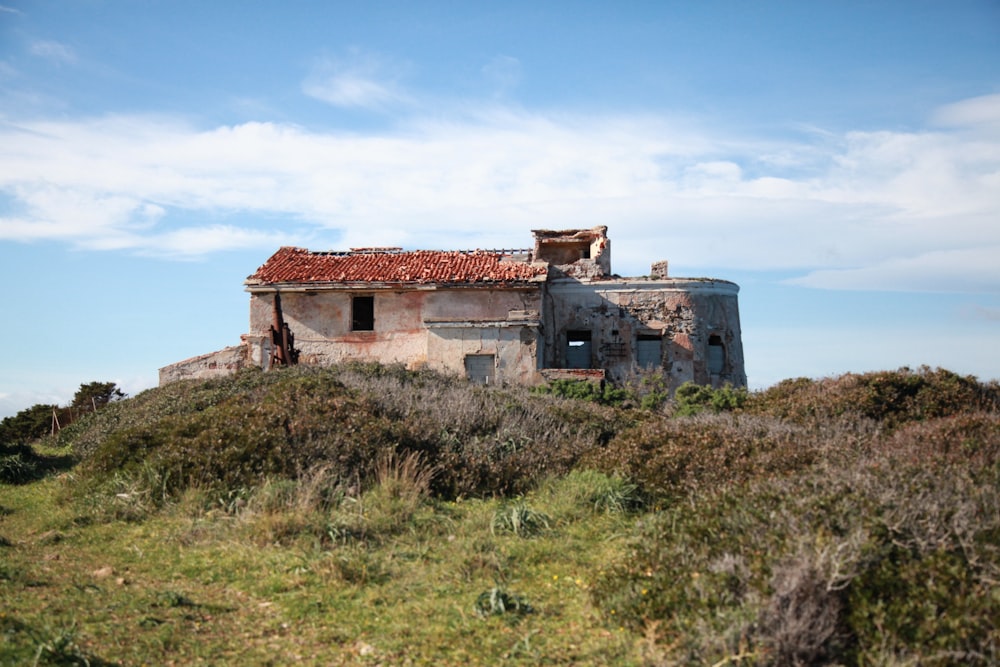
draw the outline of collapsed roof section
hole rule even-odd
[[[534,256],[536,260],[549,263],[565,276],[581,279],[597,279],[611,276],[610,247],[606,226],[599,226],[590,229],[554,230],[533,230],[535,241]]]

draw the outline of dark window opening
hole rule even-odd
[[[709,373],[715,375],[722,374],[725,364],[725,348],[721,337],[713,334],[709,337],[707,365]]]
[[[592,354],[591,331],[567,331],[566,366],[568,368],[586,369],[592,367]]]
[[[470,354],[465,356],[464,361],[467,379],[473,383],[482,384],[492,384],[495,380],[495,355],[491,354]]]
[[[374,331],[374,296],[355,296],[352,300],[352,331]]]
[[[641,334],[637,335],[636,356],[637,365],[641,368],[650,368],[662,366],[662,340],[660,336],[653,334]]]

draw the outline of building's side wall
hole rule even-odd
[[[554,281],[548,285],[543,362],[546,367],[566,368],[570,337],[580,338],[581,333],[588,334],[592,368],[604,369],[610,379],[620,381],[639,368],[640,345],[655,345],[658,337],[660,362],[656,367],[666,374],[674,388],[687,381],[714,386],[729,383],[739,387],[746,385],[736,285],[724,281],[669,279],[654,281],[599,281],[584,283],[570,280]]]
[[[493,355],[495,359],[495,381],[529,382],[537,367],[537,322],[541,299],[539,286],[520,289],[419,287],[408,289],[335,289],[306,292],[281,291],[281,304],[284,320],[292,331],[300,363],[326,365],[348,360],[377,361],[383,363],[402,363],[411,368],[429,367],[446,373],[465,374],[465,355]],[[249,346],[251,363],[266,367],[271,352],[270,331],[274,316],[274,291],[258,291],[251,294]],[[374,296],[374,329],[370,331],[351,331],[351,303],[354,296]]]

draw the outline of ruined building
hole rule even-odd
[[[620,381],[641,368],[663,372],[673,388],[687,381],[713,386],[746,384],[737,297],[738,285],[719,279],[668,278],[666,261],[653,264],[649,277],[622,278],[612,274],[607,227],[582,230],[534,231],[534,248],[520,250],[404,251],[399,248],[358,248],[343,252],[318,252],[283,246],[244,282],[250,297],[250,323],[240,345],[161,368],[160,384],[188,377],[209,377],[249,366],[268,368],[279,363],[330,364],[347,360],[376,361],[463,375],[473,382],[534,384],[558,376]]]

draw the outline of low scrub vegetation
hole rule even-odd
[[[147,664],[154,663],[457,664],[972,665],[1000,663],[1000,457],[1000,390],[996,384],[929,368],[786,381],[762,392],[684,386],[673,398],[648,377],[611,389],[556,385],[541,393],[519,388],[471,386],[454,378],[375,365],[352,364],[329,369],[295,368],[204,382],[183,382],[103,404],[64,429],[32,443],[0,442],[0,598],[0,664]]]

